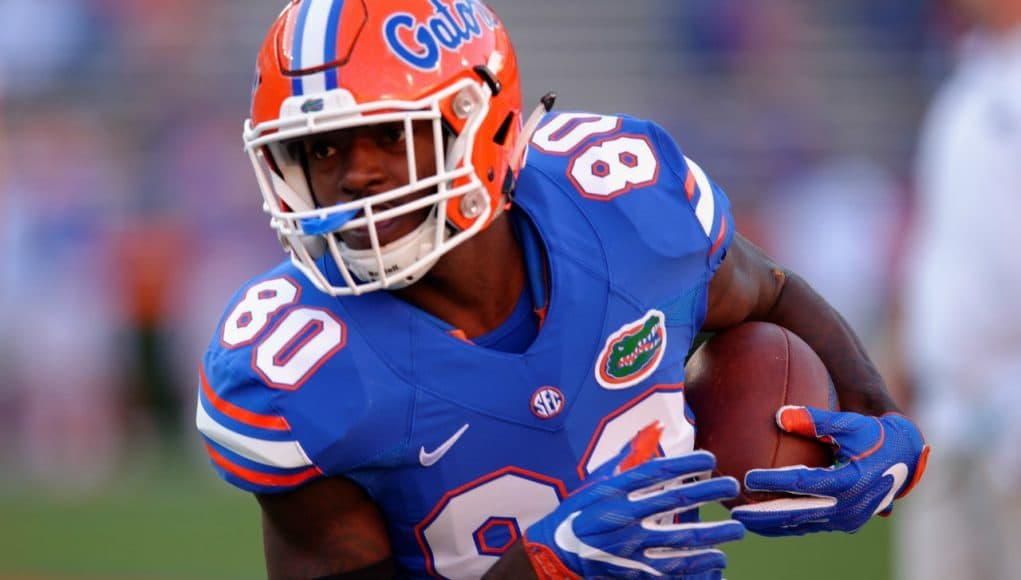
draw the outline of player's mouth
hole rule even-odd
[[[385,246],[403,237],[418,227],[428,216],[429,208],[424,209],[388,219],[375,222],[374,226],[380,247]],[[352,249],[359,250],[367,249],[372,247],[371,237],[368,224],[358,228],[342,231],[341,236],[345,244]],[[383,211],[391,208],[379,208]]]

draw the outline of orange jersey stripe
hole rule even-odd
[[[277,486],[281,487],[298,485],[323,473],[316,467],[310,467],[300,472],[288,475],[278,475],[261,473],[235,464],[217,452],[212,446],[207,443],[206,448],[210,456],[216,464],[226,471],[251,483],[266,486]]]
[[[540,308],[534,308],[533,311],[538,319],[538,326],[540,330],[541,330],[546,318],[548,311],[548,303]]]
[[[694,174],[689,167],[687,174],[684,186],[687,197],[690,202],[694,196],[696,183]]]
[[[290,426],[284,417],[258,414],[239,407],[217,396],[210,386],[204,372],[204,368],[200,365],[200,377],[204,395],[218,411],[239,422],[256,427],[274,430],[289,430]]]
[[[710,251],[710,255],[715,254],[715,253],[725,238],[727,231],[727,225],[726,216],[722,216],[720,230],[716,240],[713,245]]]

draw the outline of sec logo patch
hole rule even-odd
[[[533,395],[531,401],[531,411],[537,417],[544,419],[548,419],[554,417],[560,413],[563,407],[564,399],[562,393],[554,387],[548,386],[544,386],[537,390]]]

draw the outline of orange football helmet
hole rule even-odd
[[[515,52],[500,20],[479,0],[292,0],[273,23],[259,54],[250,117],[245,124],[244,141],[262,191],[272,225],[295,264],[323,291],[337,296],[405,286],[421,278],[442,255],[485,228],[502,211],[523,160],[520,82]],[[410,184],[329,207],[318,207],[301,163],[285,144],[313,134],[373,124],[402,122],[407,136]],[[422,226],[398,240],[381,246],[375,224],[429,205],[434,208]],[[416,175],[412,138],[414,121],[430,121],[436,158],[436,175]],[[349,249],[338,234],[357,227],[369,230],[371,249]],[[393,201],[423,191],[425,196],[393,207]],[[339,272],[325,267],[331,256]]]

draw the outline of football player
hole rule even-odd
[[[201,366],[197,422],[214,465],[225,480],[255,493],[262,509],[265,554],[271,578],[424,576],[481,577],[674,576],[718,579],[726,561],[717,544],[741,538],[745,529],[776,535],[856,529],[908,491],[923,471],[925,447],[917,427],[898,414],[861,345],[839,315],[806,285],[736,233],[726,196],[659,126],[641,119],[581,112],[553,112],[551,95],[529,117],[523,117],[516,56],[501,21],[479,0],[292,0],[273,24],[259,54],[251,114],[243,135],[270,217],[290,260],[246,283],[229,303]],[[739,484],[731,478],[710,478],[715,459],[693,449],[694,426],[683,393],[684,358],[699,330],[723,328],[747,320],[773,321],[801,335],[827,363],[846,413],[787,407],[778,419],[786,429],[839,445],[840,467],[752,472],[748,487],[806,494],[768,509],[736,508],[733,521],[698,522],[698,506],[736,496]]]

